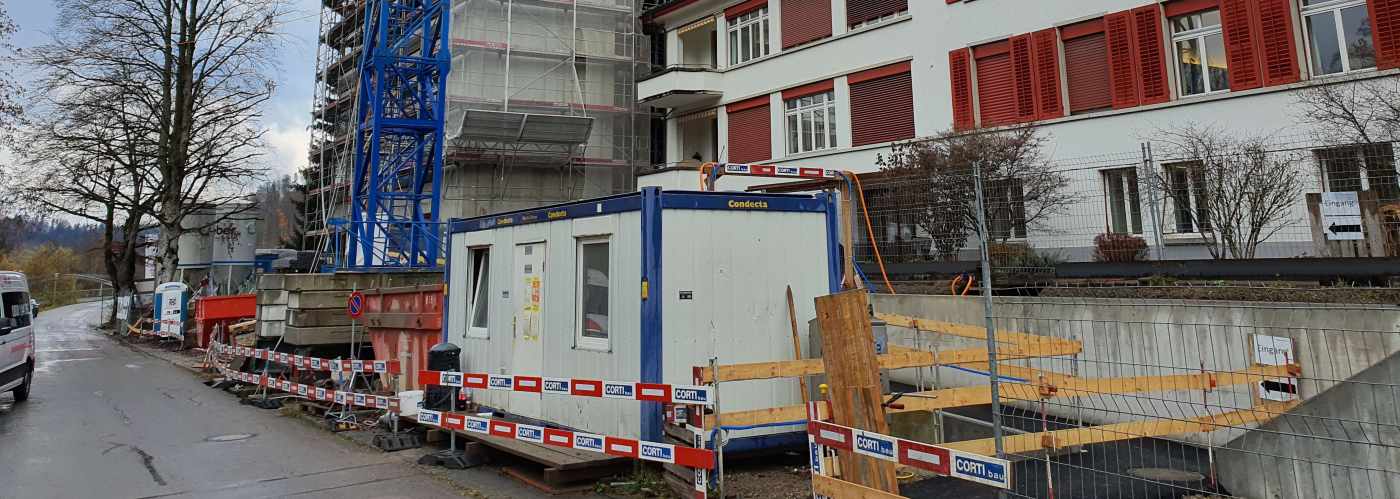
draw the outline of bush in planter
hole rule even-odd
[[[1142,261],[1146,259],[1148,245],[1142,237],[1129,234],[1115,233],[1106,233],[1096,236],[1094,242],[1095,246],[1094,257],[1095,261],[1104,262],[1127,262]]]

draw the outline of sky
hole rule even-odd
[[[275,77],[278,85],[271,100],[264,109],[264,121],[267,131],[269,178],[286,174],[293,174],[306,165],[309,146],[310,111],[314,92],[314,77],[319,19],[319,0],[293,0],[291,13],[281,31],[284,38],[284,48],[279,53]],[[61,33],[61,27],[55,25],[55,8],[46,0],[1,0],[19,29],[11,42],[21,49],[42,44],[51,39],[52,34]]]

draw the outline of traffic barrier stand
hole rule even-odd
[[[716,468],[715,453],[702,447],[702,439],[697,437],[695,447],[691,447],[553,428],[482,417],[425,409],[420,409],[417,421],[421,424],[450,430],[454,451],[456,431],[486,435],[640,460],[683,466],[695,470],[695,499],[708,498],[707,471]],[[703,407],[715,405],[713,393],[708,386],[613,381],[594,379],[420,370],[417,377],[420,387],[433,385],[452,387],[454,401],[462,388],[653,402],[671,405]],[[458,454],[450,452],[444,455],[451,459]]]
[[[880,434],[839,425],[822,420],[822,415],[831,413],[827,401],[814,401],[807,404],[808,421],[807,428],[813,494],[814,498],[853,497],[895,498],[900,496],[865,487],[839,479],[839,470],[836,470],[834,450],[838,449],[919,469],[937,474],[965,480],[1010,491],[1010,463],[1005,460]]]
[[[400,374],[400,363],[395,360],[390,361],[347,359],[330,359],[298,355],[266,349],[228,345],[222,343],[212,342],[210,348],[219,352],[225,352],[249,358],[276,363],[295,368],[314,371],[352,373]]]

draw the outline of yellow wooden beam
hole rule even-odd
[[[1256,383],[1268,378],[1289,377],[1291,366],[1254,366],[1244,372],[1204,373],[1123,378],[1097,378],[1083,379],[1057,373],[1018,366],[999,366],[1000,375],[1038,380],[1043,374],[1048,383],[1043,385],[1038,381],[1027,383],[1004,381],[1000,384],[1000,397],[1005,400],[1038,401],[1043,397],[1048,399],[1089,396],[1206,389]],[[898,402],[903,408],[889,408],[889,412],[927,411],[991,404],[990,386],[982,385],[934,390],[907,394]],[[723,413],[721,420],[716,420],[713,415],[707,416],[706,425],[713,428],[720,421],[727,426],[743,426],[795,421],[806,419],[805,406],[794,405],[782,407]]]
[[[734,364],[718,366],[720,382],[784,378],[824,374],[822,359],[811,359]],[[892,348],[890,353],[878,356],[880,369],[894,369],[941,365],[957,365],[988,361],[990,357],[984,348],[976,348],[942,351],[936,353],[904,348]],[[1011,345],[998,350],[998,359],[1004,361],[1031,358],[1071,355],[1081,352],[1082,348],[1076,341],[1055,340],[1029,345]],[[709,367],[700,368],[701,384],[713,383],[712,371]]]
[[[1289,402],[1267,402],[1253,408],[1181,420],[1156,419],[1080,428],[1005,436],[1003,440],[1005,454],[1022,454],[1050,449],[1126,440],[1193,433],[1203,433],[1227,427],[1237,427],[1249,424],[1266,422],[1284,413],[1295,406],[1297,401]],[[980,439],[941,444],[948,448],[985,455],[993,455],[995,451],[994,439]]]
[[[882,491],[823,475],[812,474],[812,489],[813,493],[837,499],[902,499],[902,496]]]

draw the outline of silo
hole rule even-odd
[[[209,230],[210,238],[210,247],[211,276],[218,294],[234,294],[252,289],[253,285],[250,281],[253,272],[257,242],[257,227],[259,220],[258,210],[250,204],[228,204],[214,209],[211,219],[214,223]]]
[[[181,220],[182,233],[178,241],[177,253],[178,257],[177,269],[179,269],[178,278],[193,288],[207,273],[210,266],[211,246],[211,239],[206,227],[212,219],[209,211],[197,211],[186,216]]]

